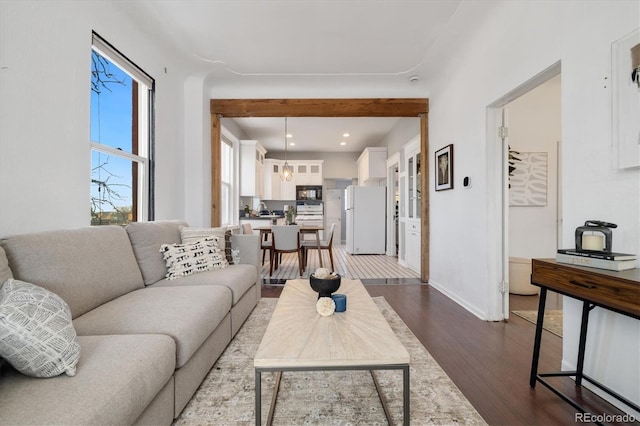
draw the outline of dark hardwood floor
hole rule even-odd
[[[576,424],[575,409],[538,383],[535,389],[530,389],[529,380],[535,325],[513,314],[506,322],[492,322],[482,321],[428,285],[383,284],[365,286],[372,296],[384,296],[389,303],[481,415],[491,425],[563,425]],[[544,330],[543,335],[539,371],[548,372],[560,370],[562,346],[562,339]],[[575,397],[593,413],[621,413],[584,388],[578,393],[569,378],[562,378],[558,384],[564,392]],[[512,296],[510,300],[511,309],[537,309],[537,296]],[[283,287],[266,285],[262,291],[263,297],[278,297]],[[546,309],[557,309],[562,298],[549,294]]]

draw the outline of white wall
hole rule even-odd
[[[500,183],[494,179],[501,162],[495,157],[497,140],[487,141],[487,106],[558,61],[562,67],[562,140],[563,246],[573,246],[573,231],[588,218],[600,218],[620,225],[614,232],[614,249],[625,252],[640,253],[640,170],[612,170],[611,123],[611,93],[605,77],[610,76],[611,43],[639,26],[640,6],[639,1],[529,2],[463,2],[456,16],[428,59],[435,66],[430,70],[430,159],[435,150],[450,143],[454,143],[455,189],[436,193],[431,187],[431,256],[430,283],[482,318],[500,318],[500,306],[496,288],[499,278],[496,266],[500,234],[493,203]],[[590,325],[586,372],[639,404],[640,327],[637,322],[617,315],[595,313]],[[563,352],[565,367],[576,363],[579,320],[571,301],[565,301]],[[464,33],[462,23],[470,22],[476,16],[478,29],[475,35],[465,34],[467,45],[454,51],[447,50],[447,41]],[[461,188],[462,176],[471,176],[474,183],[470,189]],[[496,5],[491,11],[482,10],[490,4]]]
[[[183,87],[185,77],[178,59],[164,46],[156,44],[153,38],[139,30],[137,25],[118,10],[119,4],[110,2],[80,2],[2,1],[0,5],[0,192],[0,235],[89,225],[90,173],[91,169],[89,135],[91,31],[95,31],[156,79],[156,218],[184,217],[184,210]]]
[[[415,136],[420,134],[420,118],[416,117],[417,118],[404,118],[400,119],[397,125],[384,137],[379,146],[387,146],[387,157],[389,157],[395,153],[400,152],[405,144],[413,139]]]
[[[547,82],[511,102],[505,107],[508,112],[508,143],[512,150],[520,152],[547,152],[547,206],[514,206],[509,208],[509,255],[524,258],[542,258],[555,257],[557,246],[557,211],[558,157],[557,153],[561,135],[561,121],[560,76],[556,76]]]

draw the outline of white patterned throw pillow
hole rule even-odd
[[[218,237],[201,239],[193,243],[181,244],[162,244],[160,250],[166,262],[167,271],[166,278],[170,280],[189,275],[210,270],[227,268],[228,263],[224,255],[219,248]]]
[[[187,227],[181,226],[180,229],[182,244],[191,243],[207,238],[211,238],[218,237],[218,248],[224,252],[225,257],[229,265],[236,263],[233,258],[231,240],[232,230],[224,227],[212,228],[203,228]],[[220,244],[224,240],[224,245]]]
[[[66,302],[57,295],[36,285],[9,278],[0,288],[0,356],[16,369],[26,375],[36,377],[54,377],[64,373],[73,377],[80,357],[80,347],[77,341],[77,335],[72,323],[71,312]]]

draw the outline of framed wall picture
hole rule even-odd
[[[612,44],[612,134],[614,153],[614,168],[628,168],[640,166],[640,111],[640,27]]]
[[[453,144],[450,144],[436,151],[435,156],[435,187],[436,191],[452,189],[454,188],[453,179]]]

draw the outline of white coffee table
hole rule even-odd
[[[261,425],[261,372],[277,372],[276,385],[272,399],[267,424],[271,424],[282,371],[341,370],[370,370],[388,421],[391,425],[390,415],[381,394],[374,370],[393,369],[403,370],[403,423],[409,425],[410,400],[409,369],[410,356],[393,332],[361,282],[343,278],[338,292],[347,295],[347,311],[326,317],[319,316],[315,308],[318,294],[311,289],[308,280],[290,280],[286,283],[254,359],[256,425]]]

